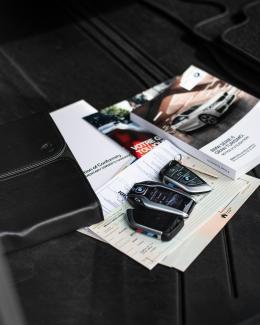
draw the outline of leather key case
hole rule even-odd
[[[0,172],[0,240],[2,240],[5,251],[11,251],[34,245],[83,227],[102,221],[103,217],[101,206],[97,197],[48,113],[38,113],[26,118],[4,125],[0,127],[0,143],[1,147]]]

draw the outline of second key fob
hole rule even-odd
[[[191,194],[197,194],[209,192],[212,190],[211,186],[208,184],[196,174],[188,168],[184,166],[177,161],[176,160],[172,160],[165,166],[161,170],[159,176],[161,181],[169,186],[174,186],[178,187]]]
[[[134,207],[144,208],[148,208],[160,211],[171,213],[182,216],[184,218],[188,218],[194,207],[196,202],[191,196],[181,190],[174,189],[162,183],[151,181],[142,181],[144,182],[135,183],[128,193],[127,198],[128,202]]]

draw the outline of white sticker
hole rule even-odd
[[[204,71],[194,66],[190,66],[183,74],[181,78],[180,86],[189,91],[193,89],[198,83],[200,83],[207,73]]]

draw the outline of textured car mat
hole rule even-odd
[[[150,72],[143,69],[136,63],[131,61],[128,56],[123,56],[117,47],[107,41],[103,34],[86,21],[81,23],[80,19],[73,19],[62,7],[54,6],[50,16],[48,6],[40,2],[34,3],[29,2],[31,6],[26,6],[26,2],[22,4],[10,2],[10,15],[16,25],[9,28],[8,38],[1,31],[0,43],[0,54],[3,59],[16,68],[37,92],[42,97],[47,101],[52,109],[60,107],[81,98],[87,100],[97,107],[102,107],[123,98],[128,97],[140,91],[140,87],[146,88],[158,82],[158,79],[153,77]],[[104,102],[104,88],[106,88],[106,94],[110,93],[110,102]],[[6,11],[0,9],[0,17],[4,23]],[[24,21],[29,21],[29,24],[24,24]],[[118,89],[117,94],[113,89]],[[45,21],[48,15],[48,22]],[[10,73],[9,78],[13,77]],[[3,11],[5,13],[1,18]]]
[[[248,1],[239,0],[229,5],[227,1],[227,8],[226,13],[212,19],[197,24],[194,31],[200,36],[205,37],[209,40],[217,42],[226,52],[226,53],[246,66],[252,69],[252,74],[256,73],[260,74],[260,53],[259,49],[260,33],[259,26],[260,0],[248,3]]]
[[[246,18],[243,13],[242,9],[247,3],[248,5],[248,0],[235,0],[237,1],[229,0],[216,0],[212,2],[215,4],[219,4],[225,10],[220,14],[205,20],[199,22],[194,28],[194,32],[205,38],[209,40],[214,40],[221,36],[224,31],[228,28],[240,22],[245,20]]]
[[[154,12],[150,7],[141,2],[135,2],[127,6],[119,7],[115,10],[102,11],[102,6],[99,10],[99,5],[96,1],[93,5],[82,0],[77,2],[77,11],[77,15],[81,14],[87,20],[91,11],[94,17],[90,19],[97,29],[102,29],[106,37],[123,49],[134,59],[139,61],[140,64],[144,64],[143,68],[145,68],[156,73],[158,80],[162,81],[175,75],[181,73],[191,64],[198,65],[210,71],[213,66],[215,72],[218,68],[214,61],[208,55],[205,47],[205,54],[202,50],[199,57],[194,56],[195,50],[201,50],[203,44],[197,44],[194,40],[194,36],[188,35],[182,26],[174,24],[162,15]],[[62,1],[63,4],[69,1]]]
[[[0,55],[8,64],[3,64],[4,73],[8,66],[15,67],[22,72],[27,82],[33,90],[31,97],[41,98],[43,103],[33,107],[50,107],[54,109],[80,98],[85,99],[98,108],[100,108],[127,97],[183,71],[190,63],[197,64],[194,60],[194,48],[181,40],[186,36],[184,30],[178,26],[174,26],[167,20],[137,2],[131,2],[126,6],[122,6],[122,1],[116,2],[110,10],[106,11],[105,17],[98,18],[89,8],[100,11],[105,11],[102,3],[98,1],[81,2],[81,7],[75,12],[80,1],[75,2],[71,1],[71,6],[64,6],[64,2],[60,0],[60,8],[54,7],[48,27],[43,17],[48,15],[48,9],[40,3],[32,5],[30,10],[24,6],[18,7],[11,2],[10,7],[15,12],[16,28],[9,27],[10,33],[2,33]],[[114,86],[106,89],[110,94],[110,101],[104,101],[104,79]],[[202,4],[210,15],[219,13],[219,7]],[[195,10],[198,15],[194,23],[209,16],[204,15],[204,10]],[[188,9],[194,6],[177,0],[172,2],[189,7],[179,11],[186,13]],[[35,9],[42,13],[40,19],[30,12]],[[30,28],[25,30],[23,21],[30,19]],[[205,60],[200,57],[198,62],[208,62],[209,58],[205,52]],[[215,63],[211,63],[202,67],[208,69]],[[96,58],[96,67],[89,63]],[[120,92],[115,96],[114,88],[118,88]],[[10,69],[5,73],[12,76]],[[192,16],[190,10],[187,18]],[[51,42],[47,42],[51,36]],[[91,83],[85,81],[91,79]],[[65,70],[69,72],[64,75]]]
[[[169,30],[176,30],[178,25],[176,22],[180,23],[186,27],[190,33],[184,37],[190,42],[193,37],[193,47],[196,47],[198,43],[200,47],[204,46],[205,58],[205,62],[208,62],[209,58],[214,58],[216,66],[219,65],[220,77],[223,70],[225,73],[225,78],[228,82],[230,80],[234,83],[237,79],[244,89],[259,97],[260,94],[258,85],[260,80],[260,65],[250,64],[251,60],[237,48],[235,48],[229,43],[223,40],[221,36],[228,26],[236,24],[240,21],[244,21],[241,25],[241,27],[245,25],[246,17],[241,6],[246,0],[239,0],[234,4],[229,0],[227,2],[223,0],[217,0],[210,2],[211,7],[213,4],[218,9],[215,16],[208,16],[205,20],[198,18],[194,24],[183,21],[183,16],[179,17],[176,13],[174,5],[178,3],[180,11],[188,1],[182,2],[178,0],[172,2],[167,0],[160,1],[148,0],[140,1],[145,4],[158,16],[160,15],[170,22],[175,28],[169,28]],[[178,42],[174,52],[173,47],[169,52],[169,58],[171,55],[175,59],[174,53],[178,50]],[[202,52],[199,48],[199,60],[203,62]],[[178,39],[177,35],[173,33],[172,40]],[[121,18],[122,22],[119,26],[124,30],[123,19]],[[195,8],[196,4],[192,1],[191,8]],[[204,5],[208,4],[207,0],[201,1]],[[182,60],[182,56],[180,53],[177,60]],[[210,36],[210,30],[211,23],[213,32]],[[206,27],[210,28],[208,33]],[[244,75],[247,75],[247,79],[245,79]],[[254,26],[255,30],[259,27]],[[197,13],[199,18],[200,13]],[[129,28],[128,33],[131,33]],[[137,35],[142,35],[142,32]],[[250,34],[245,38],[250,37]],[[250,68],[251,73],[248,72]]]
[[[248,0],[239,0],[235,1],[231,0],[174,0],[165,0],[161,1],[151,0],[141,0],[145,3],[156,9],[161,11],[170,17],[179,22],[192,31],[198,34],[203,38],[210,40],[212,40],[221,35],[223,31],[237,23],[244,20],[245,18],[241,10],[248,2]]]
[[[36,3],[27,0],[22,4],[10,0],[1,3],[0,12],[0,59],[2,70],[3,86],[0,90],[0,101],[3,107],[7,108],[1,116],[2,123],[21,117],[41,109],[54,109],[81,98],[85,99],[98,108],[100,108],[139,92],[170,77],[174,74],[182,72],[190,64],[194,51],[190,45],[181,41],[184,36],[183,30],[179,27],[169,28],[171,24],[162,17],[155,15],[143,6],[139,7],[134,6],[136,2],[128,2],[127,6],[122,6],[124,13],[131,9],[136,22],[132,27],[127,15],[122,15],[124,21],[117,16],[117,30],[121,23],[124,34],[113,33],[113,29],[105,22],[98,20],[88,8],[80,15],[74,12],[74,8],[81,1],[71,2],[71,6],[65,6],[61,0],[58,6],[54,1],[51,15],[49,15],[49,6],[41,1]],[[107,13],[116,14],[121,6],[123,1],[116,1]],[[104,9],[104,5],[95,1],[82,4]],[[141,15],[143,32],[140,31],[137,12]],[[163,33],[170,42],[164,42]],[[123,29],[125,20],[128,27]],[[154,36],[159,43],[154,42]],[[104,88],[107,95],[104,97]],[[115,25],[112,17],[111,23]],[[134,38],[139,38],[137,43]]]
[[[247,80],[244,79],[245,72],[249,71],[247,66],[241,65],[239,70],[236,68],[237,62],[227,54],[219,45],[214,42],[201,41],[194,37],[194,34],[187,32],[180,24],[176,24],[173,19],[165,19],[165,15],[158,11],[154,10],[142,2],[134,2],[126,6],[119,6],[114,10],[105,10],[98,1],[90,2],[81,1],[77,1],[77,5],[73,4],[78,16],[80,14],[87,20],[91,12],[93,16],[91,19],[96,28],[102,29],[104,34],[115,44],[130,55],[133,60],[138,60],[140,64],[144,64],[143,69],[147,68],[150,71],[154,71],[160,81],[181,73],[192,63],[206,69],[210,72],[212,67],[214,67],[214,73],[219,73],[219,76],[233,83],[237,80],[242,84],[244,89],[260,97],[258,85],[260,76],[253,73],[249,74]]]
[[[242,5],[246,3],[243,0],[236,2],[233,8],[230,5],[230,8],[223,17],[216,18],[211,21],[199,23],[194,30],[197,35],[207,35],[210,44],[212,55],[216,57],[219,63],[232,73],[236,79],[241,80],[241,75],[245,75],[246,70],[248,78],[247,82],[250,86],[253,92],[259,95],[258,87],[260,79],[260,67],[259,34],[259,25],[260,1],[255,1],[243,6]],[[212,44],[215,48],[212,52]],[[240,3],[241,7],[236,4]],[[239,64],[239,69],[236,68]],[[221,56],[221,51],[223,52]]]
[[[239,24],[226,29],[222,36],[223,41],[227,44],[229,44],[230,48],[243,55],[245,60],[251,60],[252,64],[256,63],[260,64],[260,46],[259,48],[260,40],[260,28],[259,24],[260,6],[260,1],[257,1],[248,5],[243,8],[244,13],[246,16],[245,20]]]
[[[163,12],[187,28],[192,30],[196,25],[202,21],[207,20],[219,15],[225,11],[225,7],[221,4],[215,3],[216,2],[205,1],[197,0],[199,1],[185,0],[159,0],[161,1],[153,0],[143,0],[141,1],[157,10]]]

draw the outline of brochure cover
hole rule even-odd
[[[245,173],[260,163],[260,144],[258,140],[259,133],[260,107],[259,99],[225,82],[194,66],[190,66],[181,76],[176,77],[165,83],[155,87],[156,92],[149,90],[128,101],[131,108],[131,119],[143,127],[160,136],[169,140],[181,149],[193,156],[201,160],[222,173],[232,178],[236,178]],[[151,100],[147,94],[153,94],[158,92]]]
[[[85,175],[88,179],[94,190],[96,190],[102,186],[122,170],[133,162],[135,159],[128,151],[101,133],[94,127],[90,125],[87,125],[83,118],[88,115],[95,114],[97,110],[82,100],[81,100],[51,113],[51,116],[56,124],[78,162]]]
[[[160,143],[163,141],[161,137],[150,132],[144,130],[144,128],[130,121],[129,109],[129,105],[127,101],[122,102],[106,108],[99,112],[97,111],[84,117],[85,121],[96,128],[105,135],[110,138],[121,146],[137,159],[140,158]]]

